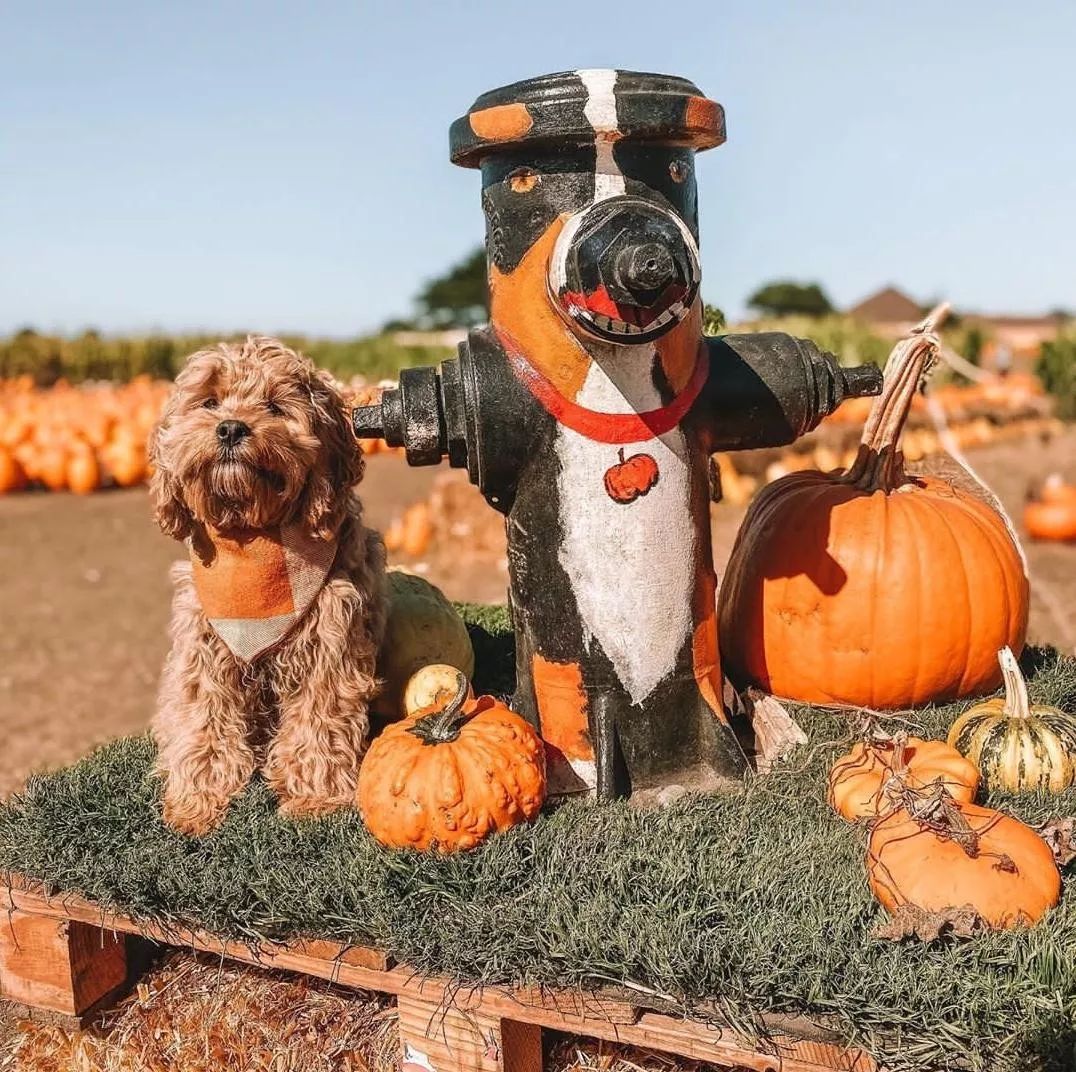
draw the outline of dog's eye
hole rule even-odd
[[[219,407],[219,401],[217,398],[210,396],[203,401],[202,408],[213,410]]]
[[[264,404],[267,411],[274,416],[283,416],[283,410],[277,403],[272,400],[266,400]]]

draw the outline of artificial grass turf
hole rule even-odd
[[[533,824],[495,838],[475,852],[445,858],[384,851],[368,836],[355,812],[299,823],[277,819],[271,794],[257,782],[235,802],[221,828],[202,840],[183,839],[161,825],[157,784],[148,775],[154,751],[147,737],[116,741],[67,769],[33,779],[23,794],[0,809],[0,865],[139,917],[186,923],[245,938],[310,934],[380,946],[415,968],[475,982],[576,984],[635,983],[688,1004],[715,1000],[734,1022],[751,1027],[758,1012],[804,1014],[835,1028],[895,1069],[1070,1070],[1076,1067],[1076,897],[1071,894],[1037,928],[931,944],[882,942],[869,934],[884,917],[868,893],[864,867],[865,833],[838,820],[825,804],[825,771],[852,736],[846,715],[798,706],[792,710],[811,739],[772,774],[748,778],[740,791],[716,797],[690,797],[657,811],[575,802],[551,809]],[[475,687],[504,691],[511,683],[511,644],[504,611],[464,608],[480,655]],[[1024,656],[1033,698],[1076,705],[1076,661],[1034,649]],[[990,799],[1028,822],[1076,814],[1076,789],[1065,793]],[[965,703],[912,712],[909,727],[927,736],[941,736]]]

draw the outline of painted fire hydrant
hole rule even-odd
[[[549,750],[551,787],[561,792],[594,790],[602,800],[678,784],[705,790],[742,771],[745,759],[723,709],[708,506],[715,489],[713,452],[787,444],[810,429],[848,397],[878,393],[882,378],[874,366],[845,369],[810,342],[774,332],[703,338],[694,154],[725,141],[723,109],[682,78],[611,70],[582,70],[531,79],[486,93],[451,127],[451,160],[481,170],[491,310],[490,326],[470,332],[456,360],[401,372],[399,388],[354,413],[355,434],[404,446],[409,463],[463,466],[489,503],[506,516],[511,610],[517,643],[517,688],[513,706],[539,728]]]

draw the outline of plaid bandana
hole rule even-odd
[[[188,540],[196,592],[209,624],[239,660],[250,661],[278,644],[302,617],[324,585],[336,555],[337,541],[312,538],[298,525],[289,525],[278,528],[253,530],[233,536],[205,527],[205,537],[215,554],[206,562]]]

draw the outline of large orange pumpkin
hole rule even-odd
[[[885,790],[891,778],[900,778],[915,788],[924,788],[940,782],[954,799],[964,802],[973,802],[979,783],[979,772],[975,765],[945,742],[911,737],[861,741],[834,763],[830,770],[827,799],[831,806],[848,821],[873,817],[886,809]]]
[[[489,835],[533,818],[540,811],[546,792],[544,744],[529,723],[490,696],[470,698],[467,678],[457,671],[457,691],[446,701],[443,696],[411,717],[388,726],[372,744],[359,771],[358,806],[369,832],[385,846],[446,853],[475,847]]]
[[[1029,589],[1022,556],[1005,519],[980,498],[939,478],[907,476],[900,447],[901,432],[916,390],[940,343],[935,333],[947,310],[942,306],[896,346],[887,363],[883,391],[872,407],[855,463],[846,471],[792,473],[765,488],[750,507],[735,544],[719,595],[722,660],[735,682],[757,685],[779,696],[810,702],[893,708],[978,694],[995,688],[1001,680],[995,652],[1004,645],[1021,651],[1027,628]]]
[[[993,929],[1036,923],[1060,899],[1060,876],[1050,848],[1040,836],[1015,818],[977,805],[954,801],[943,792],[918,792],[906,789],[899,806],[877,821],[870,836],[867,861],[871,891],[889,913],[906,904],[932,913],[969,906]]]

